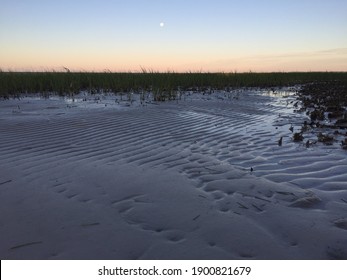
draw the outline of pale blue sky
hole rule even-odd
[[[137,71],[142,67],[163,71],[167,70],[184,71],[192,70],[215,71],[305,71],[316,70],[347,71],[347,0],[285,0],[281,1],[269,0],[170,0],[89,0],[0,0],[0,65],[1,69],[24,70],[60,69],[65,66],[75,70],[89,70],[100,71],[107,69],[114,71]],[[160,22],[164,22],[164,27],[160,27]]]

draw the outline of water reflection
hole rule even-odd
[[[300,87],[298,86],[296,87],[277,88],[274,88],[261,91],[261,94],[265,96],[276,97],[289,97],[294,95],[297,94],[300,89]]]

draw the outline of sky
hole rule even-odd
[[[52,70],[61,71],[66,67],[73,71],[140,71],[144,69],[158,71],[248,72],[297,71],[347,71],[347,0],[105,0],[0,0],[0,68],[4,71],[48,71]]]

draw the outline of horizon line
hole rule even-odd
[[[281,73],[285,74],[290,73],[347,73],[347,70],[321,70],[299,71],[255,71],[251,70],[247,71],[210,71],[196,70],[178,71],[170,70],[164,71],[149,69],[150,70],[144,69],[138,70],[116,71],[112,71],[108,69],[102,70],[104,71],[98,70],[74,70],[76,69],[71,70],[66,67],[62,67],[65,69],[55,70],[54,69],[48,70],[37,70],[31,69],[29,70],[25,69],[21,70],[17,70],[7,69],[5,70],[0,67],[0,73],[74,73],[107,74],[262,74]]]

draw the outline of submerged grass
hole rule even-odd
[[[5,97],[18,96],[31,93],[67,95],[77,94],[81,91],[87,91],[91,94],[101,92],[124,93],[135,92],[142,93],[146,91],[150,91],[157,94],[158,100],[167,99],[175,96],[177,90],[231,89],[242,87],[271,87],[290,86],[315,82],[340,81],[347,83],[347,72],[311,72],[251,73],[210,73],[194,72],[182,73],[168,72],[164,73],[158,72],[149,72],[144,70],[142,73],[121,73],[71,72],[0,72],[0,96]]]

